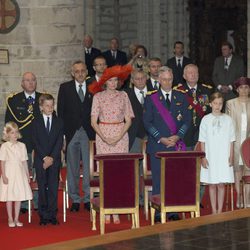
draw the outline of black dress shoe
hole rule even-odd
[[[28,210],[27,208],[21,208],[20,211],[21,214],[25,214]]]
[[[173,213],[175,214],[171,214],[168,218],[168,220],[173,221],[180,220],[179,216],[177,215],[179,214]]]
[[[50,223],[53,225],[59,225],[59,221],[55,218],[53,218],[49,220],[49,224]]]
[[[84,209],[85,209],[89,211],[90,211],[90,202],[86,202],[85,204],[84,202]]]
[[[158,215],[155,215],[154,222],[157,223],[161,223],[161,218],[160,214],[156,214]]]
[[[70,211],[73,212],[78,212],[80,207],[80,203],[72,203],[72,205]]]
[[[46,220],[42,218],[40,218],[39,226],[40,225],[47,225],[47,220]]]

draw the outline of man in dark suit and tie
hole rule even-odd
[[[101,51],[99,49],[92,47],[93,43],[93,40],[91,36],[89,35],[85,35],[83,41],[84,50],[85,58],[85,63],[87,66],[88,72],[88,76],[92,77],[95,73],[94,69],[93,68],[93,62],[96,57],[100,55],[101,55]]]
[[[173,70],[173,77],[174,75],[173,83],[173,87],[180,83],[186,82],[185,81],[183,77],[183,70],[186,65],[192,63],[191,59],[187,57],[184,56],[184,46],[183,42],[179,41],[176,41],[174,45],[174,52],[175,56],[171,58],[167,61],[166,65]]]
[[[183,93],[172,89],[173,74],[171,69],[165,66],[162,66],[159,71],[159,81],[161,86],[159,90],[147,96],[144,105],[144,112],[143,116],[144,126],[148,135],[147,152],[150,156],[153,186],[152,194],[160,194],[160,159],[155,157],[155,153],[159,151],[174,151],[184,147],[183,142],[179,139],[183,139],[187,131],[191,124],[191,114],[188,108],[188,103]],[[173,219],[177,219],[179,217],[175,214]]]
[[[127,64],[127,57],[126,53],[118,49],[119,47],[119,43],[118,39],[114,37],[110,41],[110,49],[102,53],[105,58],[108,66],[109,67],[116,65],[123,65]]]
[[[62,163],[61,154],[63,143],[63,121],[57,117],[54,111],[54,99],[52,95],[48,94],[42,94],[39,99],[39,105],[42,113],[36,118],[32,125],[32,136],[34,147],[34,166],[36,170],[36,174],[38,186],[39,197],[38,208],[40,219],[40,225],[45,225],[48,223],[55,225],[59,224],[56,217],[58,208],[57,204],[60,167]]]
[[[236,81],[239,77],[244,76],[244,63],[242,58],[233,54],[233,46],[228,42],[223,42],[221,48],[222,56],[216,58],[214,65],[213,72],[213,82],[218,90],[223,94],[225,102],[226,101],[235,98],[236,96],[233,91],[233,87],[234,81]]]
[[[57,106],[58,110],[58,116],[62,118],[64,123],[64,132],[66,139],[66,145],[67,149],[66,151],[67,173],[69,191],[69,195],[73,202],[70,211],[75,212],[79,211],[80,204],[81,200],[79,190],[80,166],[80,159],[83,163],[83,188],[84,196],[83,200],[85,209],[90,210],[90,195],[89,170],[89,140],[93,140],[95,138],[95,134],[91,126],[90,117],[92,102],[92,94],[89,93],[86,85],[87,69],[86,65],[81,61],[75,61],[72,66],[71,73],[74,80],[61,84],[59,89]]]
[[[148,79],[146,84],[147,86],[147,90],[150,91],[154,90],[158,90],[160,86],[158,78],[159,78],[159,70],[162,65],[161,60],[161,59],[156,57],[154,58],[150,58],[148,63],[149,75],[149,79]]]
[[[30,171],[34,170],[33,169],[32,160],[32,152],[34,148],[33,146],[31,134],[33,120],[40,114],[38,100],[41,94],[36,91],[37,83],[36,76],[31,72],[27,72],[23,74],[21,85],[24,91],[9,95],[7,99],[6,105],[7,107],[5,115],[5,123],[11,121],[15,122],[18,126],[21,133],[22,137],[19,141],[23,142],[26,146],[28,154],[28,166]],[[28,209],[28,202],[26,201],[21,203],[21,213],[25,213]],[[37,209],[37,205],[38,199],[37,192],[34,192],[34,196],[33,200],[35,209]]]
[[[134,69],[131,73],[131,81],[133,85],[131,88],[124,89],[127,93],[132,106],[135,117],[132,120],[131,126],[130,127],[128,131],[129,139],[129,151],[132,153],[142,153],[142,141],[146,136],[146,132],[144,128],[143,119],[143,106],[147,91],[146,83],[147,79],[147,75],[144,71],[136,69]],[[143,202],[143,191],[139,189],[140,193],[140,201],[139,201],[142,206]],[[142,161],[140,161],[140,176],[143,176],[143,168]]]

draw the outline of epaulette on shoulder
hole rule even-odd
[[[12,98],[13,97],[19,93],[17,92],[13,93],[11,93],[8,95],[6,99]]]
[[[173,90],[183,93],[184,93],[188,92],[184,89],[180,87],[184,87],[183,86],[182,84],[178,84],[177,86],[173,87]]]
[[[210,85],[208,84],[202,84],[202,86],[206,87],[206,88],[210,89],[214,88]]]
[[[180,83],[172,88],[175,90],[179,88],[184,86]]]
[[[87,76],[85,80],[87,80],[91,78],[90,76]]]
[[[156,93],[157,91],[158,90],[152,90],[154,91],[149,91],[145,94],[147,95],[150,95]]]

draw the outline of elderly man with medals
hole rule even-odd
[[[168,151],[185,150],[185,145],[182,139],[183,139],[191,123],[191,115],[185,95],[180,91],[172,89],[173,75],[172,70],[166,66],[160,67],[159,76],[159,80],[161,87],[158,91],[151,91],[147,96],[144,105],[143,119],[145,128],[148,134],[147,152],[150,156],[152,174],[153,188],[152,194],[160,194],[160,159],[155,157],[155,153],[159,151]],[[174,220],[178,219],[178,214],[169,214],[168,217]],[[159,221],[159,215],[156,214],[155,220]]]
[[[189,105],[188,108],[192,114],[192,124],[189,128],[184,138],[184,141],[188,150],[193,150],[198,140],[199,132],[199,127],[202,119],[204,115],[209,113],[211,110],[209,103],[210,96],[213,92],[213,87],[210,85],[202,84],[198,84],[199,75],[198,68],[195,64],[189,64],[185,66],[183,76],[187,83],[179,84],[173,88],[184,93]],[[203,195],[205,191],[205,186],[201,184],[200,196],[200,200],[202,200]],[[200,207],[203,207],[202,203]]]

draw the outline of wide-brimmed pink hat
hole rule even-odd
[[[248,85],[250,88],[250,78],[245,77],[241,77],[237,79],[234,83],[235,88],[236,90],[239,86],[244,85]]]

